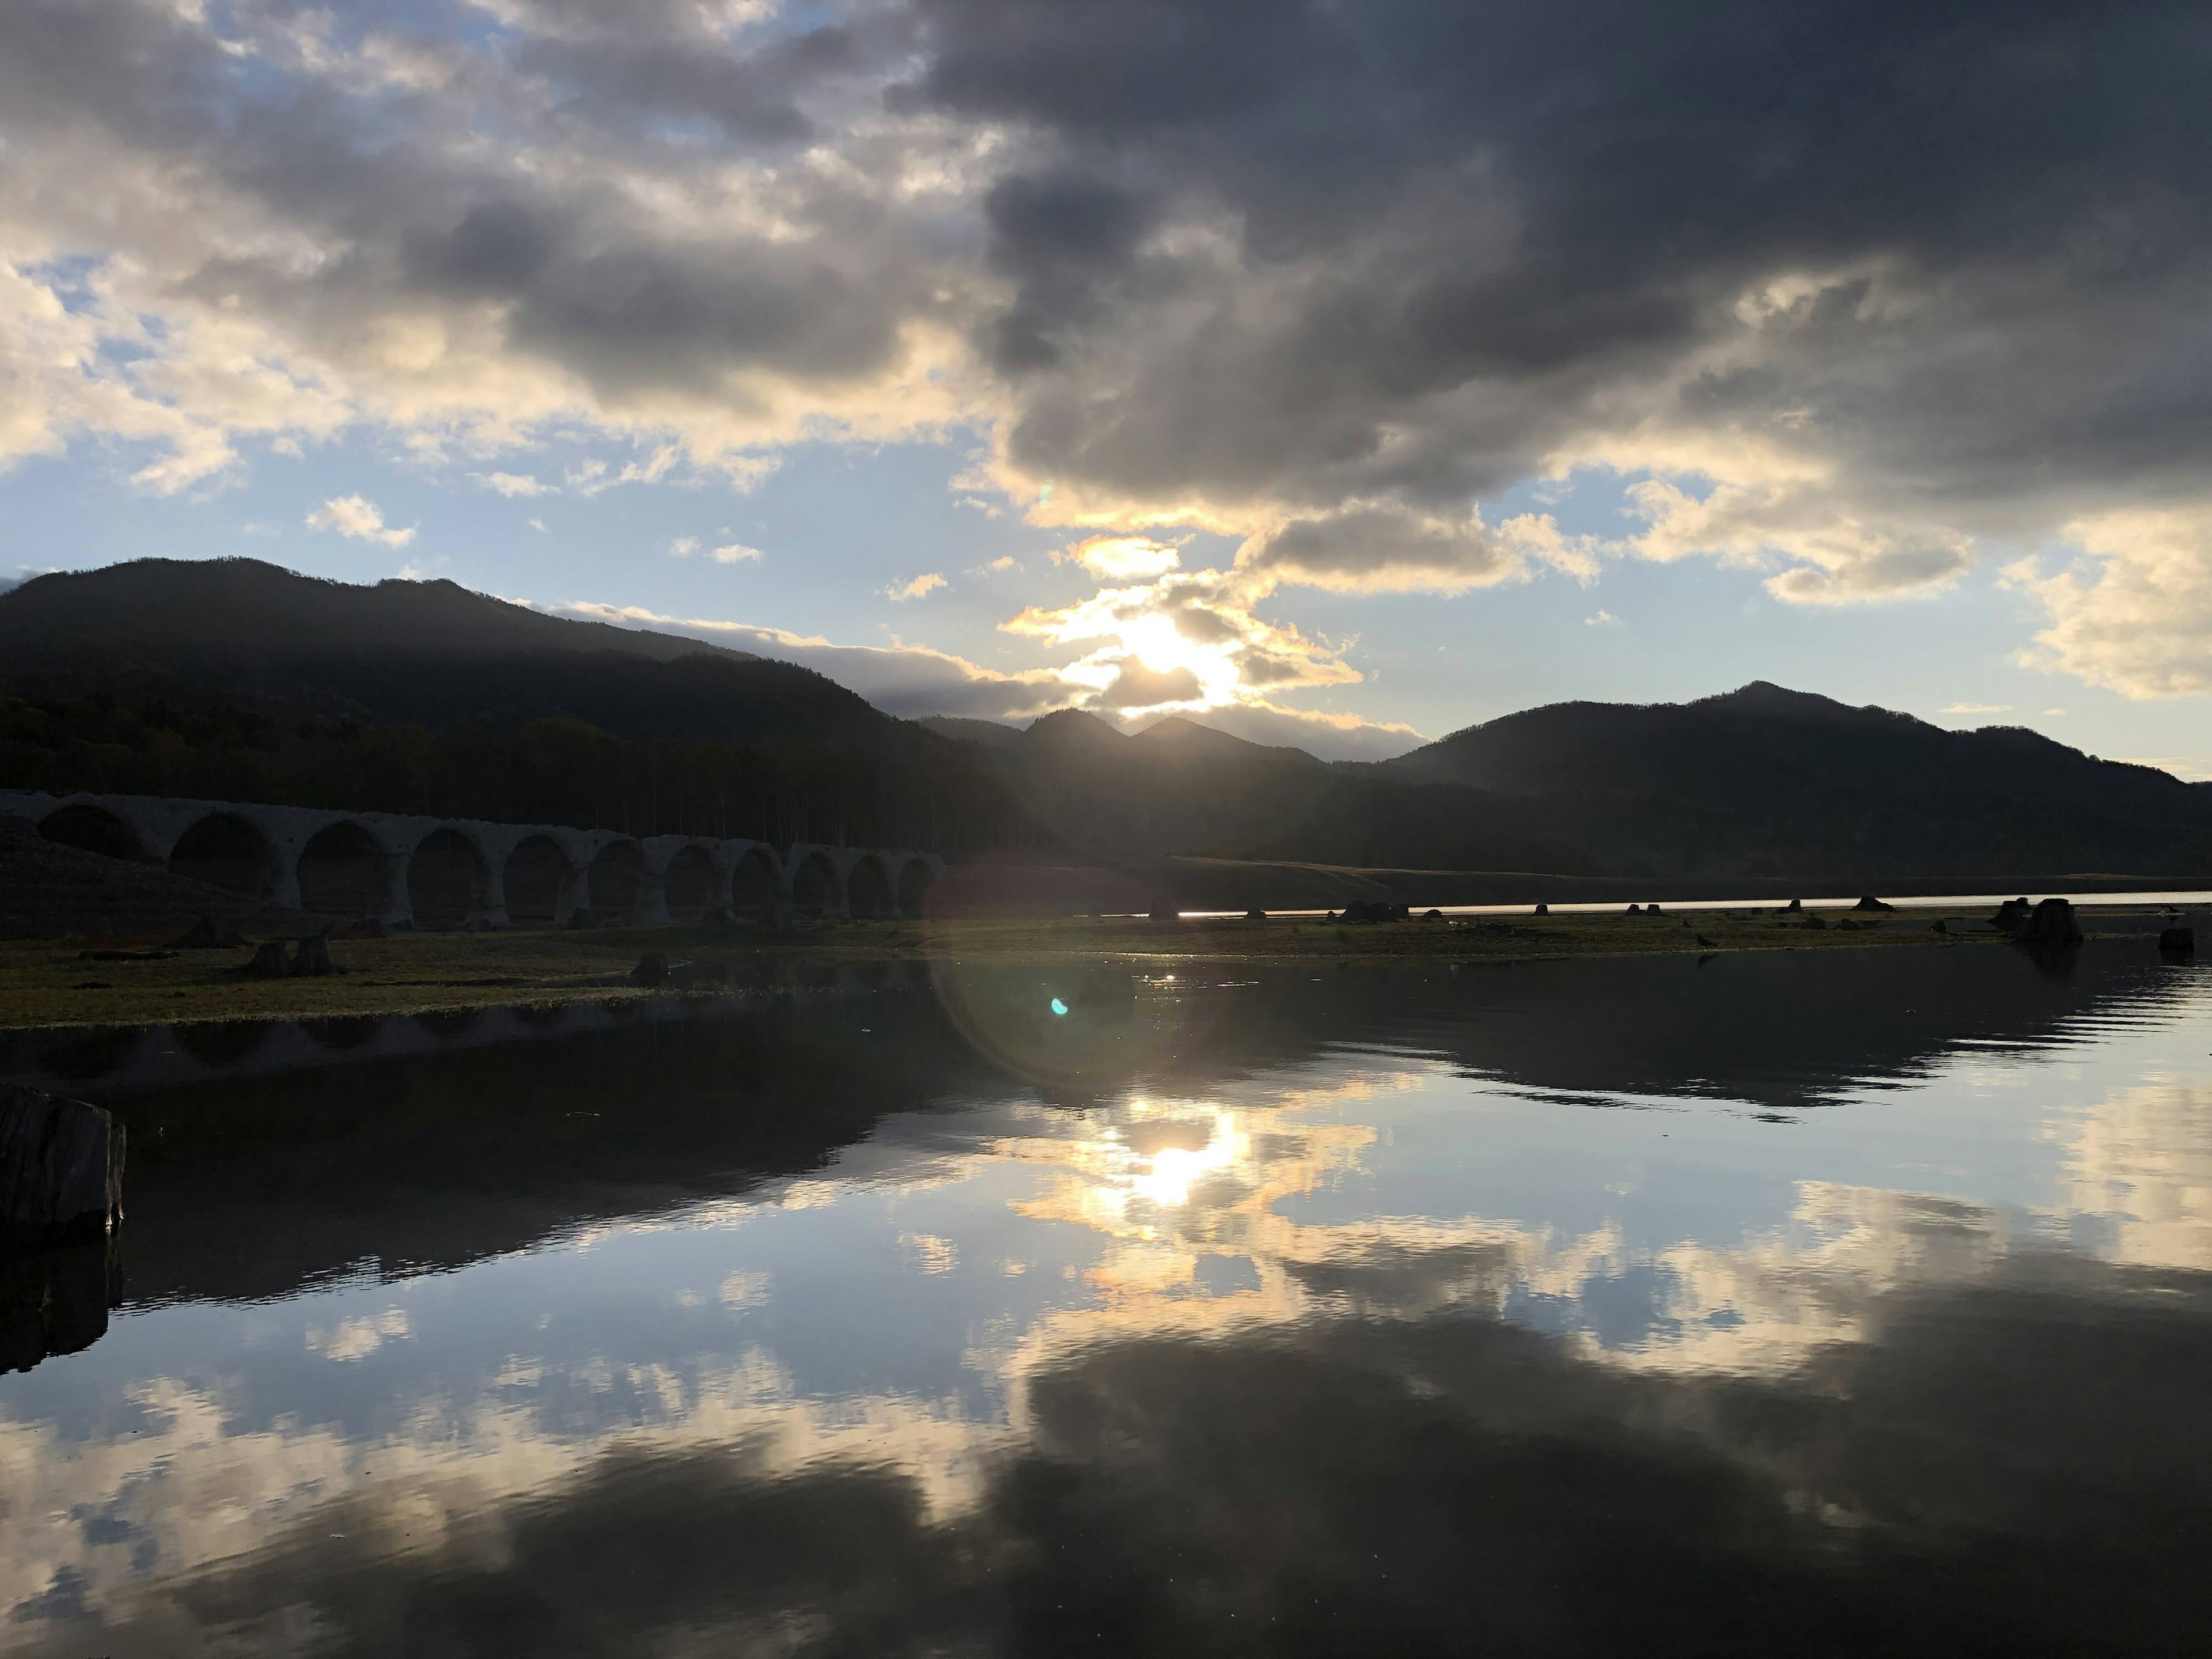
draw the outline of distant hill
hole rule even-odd
[[[1256,744],[1178,716],[1129,734],[1089,714],[1063,710],[1022,727],[947,717],[901,722],[813,671],[678,637],[552,617],[442,581],[349,585],[307,578],[256,561],[142,561],[86,573],[40,576],[0,593],[0,785],[45,788],[92,787],[663,829],[723,827],[769,836],[1016,851],[1136,865],[1168,857],[1660,879],[1802,878],[1808,883],[1990,882],[2098,872],[2183,881],[2212,875],[2212,787],[2090,757],[2019,728],[1961,732],[1761,683],[1685,705],[1559,704],[1489,720],[1388,763],[1325,764],[1301,750]]]
[[[972,743],[990,749],[1009,749],[1019,744],[1024,728],[981,719],[947,715],[928,715],[913,722],[951,741]]]
[[[387,580],[367,586],[310,578],[255,560],[178,561],[145,559],[86,572],[41,575],[0,594],[0,692],[56,697],[104,693],[120,701],[203,706],[216,701],[273,713],[441,726],[465,722],[514,725],[548,716],[572,716],[622,737],[701,738],[751,744],[826,728],[886,726],[890,721],[861,698],[813,671],[685,638],[551,617],[443,581]]]
[[[960,848],[1036,836],[1003,784],[967,747],[888,715],[815,671],[684,638],[554,617],[443,581],[351,585],[307,577],[252,560],[183,562],[148,559],[88,572],[39,576],[0,594],[0,786],[56,790],[91,789],[613,826],[643,834],[686,830]]]
[[[1381,775],[1478,788],[1534,812],[1605,867],[1754,874],[1862,871],[1901,876],[2035,872],[2212,872],[2212,785],[2185,783],[2151,767],[2099,760],[2021,727],[1954,732],[1881,708],[1857,708],[1758,681],[1733,692],[1680,705],[1559,704],[1522,712],[1468,728],[1371,769]]]

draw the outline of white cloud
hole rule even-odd
[[[416,538],[416,527],[386,527],[380,509],[359,494],[331,499],[307,515],[306,523],[311,529],[332,530],[347,538],[376,543],[394,549],[405,547]]]
[[[558,492],[558,486],[549,484],[532,476],[501,471],[469,473],[471,480],[507,499],[531,498]]]
[[[2019,659],[2025,665],[2057,670],[2136,700],[2212,693],[2212,503],[2189,507],[2111,511],[2074,520],[2065,526],[2066,536],[2084,555],[2075,564],[2046,575],[2032,558],[2014,562],[2004,572],[2004,584],[2034,598],[2051,618]]]
[[[1700,500],[1668,478],[1655,477],[1632,485],[1629,496],[1649,527],[1622,545],[1638,556],[1667,563],[1696,555],[1748,569],[1786,565],[1765,585],[1776,598],[1796,605],[1838,605],[1935,592],[1955,584],[1974,562],[1972,539],[1949,529],[1872,520],[1851,510],[1831,491],[1794,477],[1717,483]]]
[[[947,580],[940,574],[933,572],[919,575],[902,584],[895,583],[884,590],[884,596],[896,602],[904,602],[925,598],[932,592],[950,586]]]
[[[667,547],[668,556],[679,559],[689,558],[699,551],[702,544],[699,538],[693,536],[684,536],[673,538]]]
[[[1103,534],[1089,538],[1053,553],[1054,562],[1073,562],[1099,580],[1144,580],[1161,576],[1179,566],[1182,555],[1176,545],[1140,536]]]
[[[548,528],[545,520],[541,517],[532,517],[526,521],[529,528],[542,533],[546,532]]]
[[[1958,702],[1945,707],[1938,712],[1944,716],[1975,717],[2003,714],[2012,712],[2013,706],[2008,704],[1975,702]]]
[[[760,563],[763,559],[763,554],[760,550],[739,544],[732,543],[714,548],[709,555],[714,562],[726,565],[742,562]]]
[[[1612,612],[1601,609],[1594,614],[1583,619],[1585,626],[1595,627],[1615,626],[1619,624],[1619,620]]]

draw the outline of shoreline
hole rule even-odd
[[[1936,933],[1932,910],[1823,917],[1820,928],[1741,909],[1656,915],[1564,913],[1349,924],[1306,917],[1111,918],[817,922],[778,937],[699,926],[579,931],[427,932],[331,940],[330,955],[343,973],[327,977],[255,979],[245,972],[255,946],[179,950],[152,940],[75,939],[0,942],[0,1030],[29,1031],[99,1026],[410,1014],[737,989],[775,977],[871,963],[1126,963],[1133,967],[1193,963],[1534,962],[1585,957],[1661,954],[1695,957],[1782,951],[1961,946],[2007,942],[1992,929]],[[2090,937],[2123,934],[2151,951],[2159,913],[2141,906],[2081,908]],[[671,975],[657,988],[637,983],[631,972],[649,951],[666,957]]]

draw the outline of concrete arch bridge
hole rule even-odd
[[[48,840],[151,864],[292,908],[380,920],[386,925],[563,926],[585,909],[594,918],[649,925],[696,918],[714,908],[757,912],[776,902],[801,915],[878,917],[919,915],[945,864],[935,854],[796,843],[781,851],[764,842],[673,834],[636,837],[621,832],[434,817],[91,793],[64,794],[0,790],[0,815],[30,818]]]

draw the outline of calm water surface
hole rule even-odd
[[[47,1655],[459,1655],[2203,1652],[2212,1610],[2212,974],[2112,939],[2058,973],[1996,948],[1397,969],[1268,969],[1150,977],[1016,970],[827,984],[720,1003],[13,1040],[0,1070],[108,1103],[131,1124],[128,1220],[112,1263],[95,1250],[10,1272],[0,1440],[0,1651]]]

